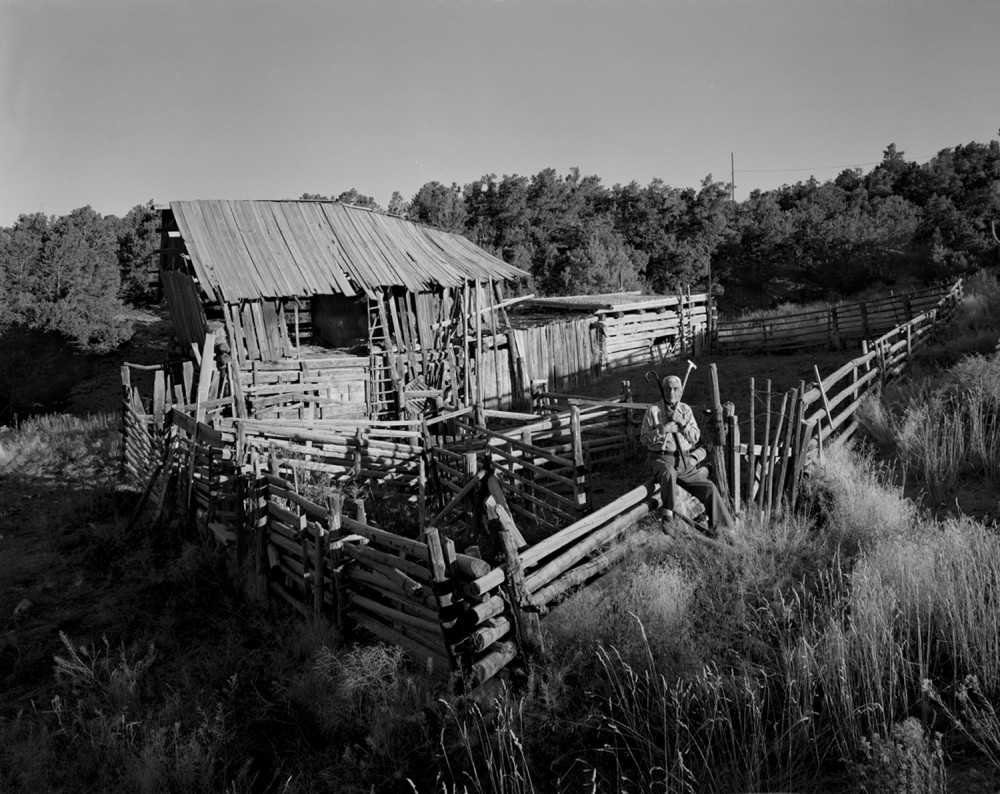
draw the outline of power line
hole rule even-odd
[[[879,165],[883,160],[871,162],[828,166],[800,168],[770,169],[736,169],[735,173],[749,174],[750,173],[772,173],[795,172],[815,171],[852,168]],[[936,155],[914,157],[913,161],[929,159]]]
[[[888,137],[910,134],[915,131],[965,121],[988,117],[995,117],[995,112],[990,111],[957,118],[948,118],[917,126],[895,131],[889,135],[873,134],[855,138],[832,141],[824,144],[824,148],[831,148],[848,144],[878,140],[884,140]],[[758,156],[754,159],[771,159],[801,152],[808,152],[818,147],[815,145],[786,150]],[[756,149],[749,149],[750,153]]]

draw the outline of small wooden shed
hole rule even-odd
[[[210,330],[226,340],[220,350],[235,369],[233,393],[252,415],[333,417],[352,416],[386,417],[399,414],[412,401],[437,393],[447,402],[469,404],[475,401],[477,352],[481,347],[483,314],[503,301],[502,284],[529,276],[458,235],[440,231],[394,216],[337,202],[309,200],[201,200],[172,202],[161,210],[161,281],[178,340],[184,349],[201,348]]]

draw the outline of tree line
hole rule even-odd
[[[138,305],[156,299],[149,279],[157,264],[155,259],[159,244],[159,216],[151,202],[135,206],[123,218],[101,215],[87,205],[59,218],[42,213],[22,214],[11,227],[0,228],[0,336],[11,327],[53,332],[87,350],[99,352],[111,350],[129,337],[132,329],[123,316],[127,305]]]
[[[598,176],[545,169],[532,176],[487,174],[465,185],[427,182],[408,200],[395,191],[385,211],[465,236],[487,250],[532,274],[524,289],[547,296],[641,289],[653,293],[673,293],[685,287],[722,294],[728,285],[809,297],[834,293],[847,294],[876,282],[891,283],[904,276],[929,281],[948,278],[998,261],[998,245],[990,224],[1000,217],[1000,143],[993,141],[945,148],[923,165],[910,161],[892,144],[885,149],[882,161],[871,170],[847,169],[825,183],[812,178],[769,191],[754,190],[744,201],[733,202],[730,185],[706,177],[698,188],[674,188],[660,180],[605,187]],[[20,216],[12,227],[0,229],[0,330],[13,324],[54,331],[89,349],[113,348],[128,333],[120,319],[124,305],[155,299],[147,281],[158,247],[158,216],[149,202],[135,207],[123,218],[103,217],[87,206],[57,218],[38,213]],[[376,201],[353,188],[335,195],[303,194],[302,199],[331,199],[382,211]]]

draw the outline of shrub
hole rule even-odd
[[[824,464],[814,477],[806,481],[806,495],[821,518],[828,543],[850,558],[883,536],[899,536],[907,534],[918,520],[919,511],[913,503],[905,498],[899,488],[893,484],[891,471],[868,453],[855,454],[843,448],[834,448],[826,451]]]
[[[982,476],[991,486],[1000,485],[1000,354],[968,356],[944,374],[926,379],[919,385],[893,389],[880,399],[871,398],[864,403],[860,415],[864,427],[884,448],[895,451],[903,464],[905,473],[923,484],[930,502],[936,506],[951,496],[964,475]]]
[[[691,639],[692,626],[689,608],[695,593],[692,579],[669,554],[670,541],[662,535],[650,533],[631,540],[635,545],[632,555],[612,570],[600,583],[584,589],[555,609],[552,618],[543,622],[546,646],[557,667],[574,668],[586,679],[596,659],[594,655],[599,647],[615,647],[622,658],[641,669],[648,661],[671,677],[696,670],[701,666]]]
[[[896,445],[906,470],[913,473],[924,485],[931,503],[937,506],[953,493],[966,455],[966,418],[961,401],[935,390],[928,390],[920,398],[910,403],[896,429]]]
[[[406,671],[402,649],[378,643],[371,645],[332,649],[324,647],[317,652],[313,669],[297,679],[289,694],[291,706],[301,714],[301,723],[315,725],[315,740],[325,756],[319,774],[327,786],[340,791],[367,790],[371,784],[381,789],[410,777],[421,779],[427,775],[426,759],[433,751],[435,737],[427,714],[435,711],[429,678]]]
[[[969,462],[975,468],[981,471],[992,485],[1000,487],[1000,352],[987,356],[978,355],[967,357],[952,368],[948,374],[954,388],[960,391],[964,412],[966,416]]]
[[[894,725],[888,737],[873,736],[864,746],[865,761],[854,768],[860,790],[874,794],[943,794],[947,790],[944,769],[944,759],[940,736],[928,737],[919,721],[914,718],[909,718]]]

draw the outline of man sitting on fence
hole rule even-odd
[[[647,450],[649,464],[660,485],[664,510],[677,511],[675,489],[678,485],[704,504],[711,529],[731,528],[733,521],[717,488],[709,479],[707,468],[698,467],[690,452],[701,437],[691,407],[680,401],[683,389],[681,378],[669,376],[663,380],[663,392],[667,399],[650,406],[645,413],[640,433],[640,441]]]

